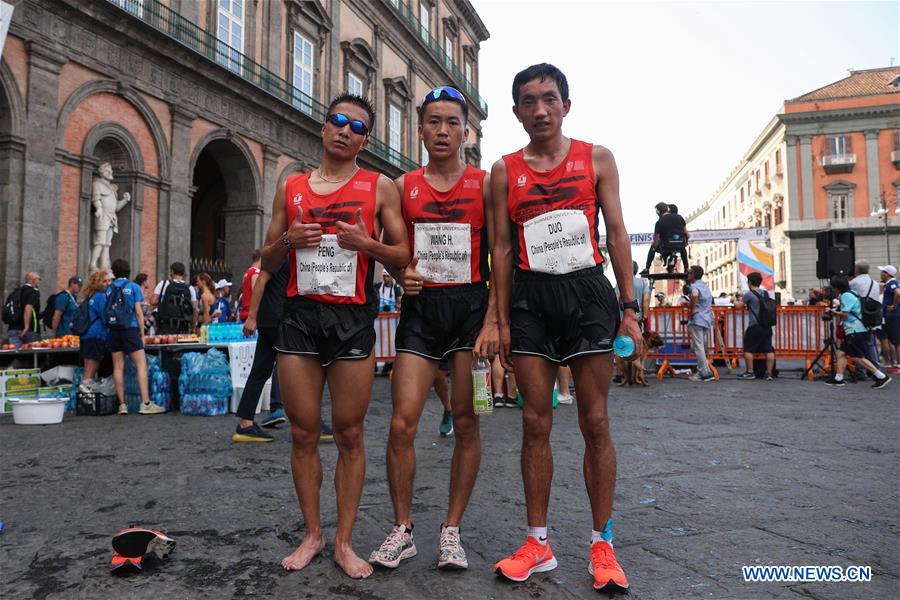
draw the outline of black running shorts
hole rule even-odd
[[[565,363],[576,357],[611,352],[613,339],[618,329],[620,320],[617,301],[611,285],[603,273],[602,267],[597,266],[562,275],[553,275],[520,270],[515,270],[510,307],[511,350],[513,354],[540,356],[554,362]]]
[[[396,331],[395,346],[397,352],[406,352],[439,361],[454,352],[472,349],[482,326],[488,303],[488,290],[484,283],[476,283],[449,287],[424,288],[418,296],[404,295],[401,302],[401,317]]]
[[[293,297],[285,300],[282,322],[279,326],[276,350],[280,353],[318,357],[322,366],[326,367],[336,360],[361,360],[369,357],[375,344],[374,321],[378,313],[372,305],[348,305],[328,304],[301,297]]]
[[[758,324],[755,324],[748,327],[744,334],[743,343],[743,348],[745,353],[760,354],[766,354],[775,352],[772,342],[773,332],[771,327],[765,327]]]

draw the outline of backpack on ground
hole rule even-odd
[[[53,319],[55,311],[55,304],[58,297],[62,294],[68,293],[65,290],[49,296],[45,307],[41,315],[41,319],[43,324],[46,329],[53,329]]]
[[[190,324],[193,320],[193,306],[191,302],[191,295],[190,288],[186,282],[170,280],[163,287],[157,311],[157,319],[172,324]]]
[[[859,298],[861,307],[859,316],[861,321],[865,327],[870,329],[878,326],[882,324],[883,320],[882,303],[870,297],[871,292],[874,285],[874,280],[873,280],[865,297],[860,296],[854,292],[853,293]]]
[[[90,303],[89,299],[85,299],[77,308],[74,316],[71,322],[70,330],[73,335],[81,336],[85,335],[90,328],[98,318],[96,317],[91,320],[90,313]]]
[[[120,330],[129,328],[134,314],[134,305],[128,301],[127,297],[124,293],[124,286],[117,286],[113,285],[106,304],[103,315],[104,321],[107,327]]]
[[[9,326],[13,326],[22,320],[24,307],[22,304],[22,287],[17,287],[6,297],[2,311],[2,321]]]
[[[774,299],[764,292],[763,294],[756,294],[759,298],[760,302],[758,313],[756,316],[758,324],[764,327],[771,327],[776,325],[777,321],[777,305]]]

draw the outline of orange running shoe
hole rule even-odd
[[[519,582],[524,581],[533,573],[550,571],[556,568],[558,564],[549,545],[542,545],[533,536],[528,536],[524,544],[511,555],[495,564],[493,569],[495,573],[502,575],[510,580]]]
[[[612,585],[624,590],[629,587],[629,583],[622,569],[616,559],[612,546],[604,541],[599,541],[592,544],[590,551],[589,571],[594,577],[594,589],[599,590]]]

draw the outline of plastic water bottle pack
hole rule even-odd
[[[179,388],[181,399],[181,410],[183,414],[198,416],[210,416],[226,414],[232,393],[232,387],[229,364],[223,352],[212,348],[206,353],[185,353],[182,359],[182,369],[179,381]]]

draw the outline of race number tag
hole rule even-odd
[[[553,274],[563,274],[594,266],[595,262],[593,249],[590,240],[588,220],[581,210],[557,210],[543,214],[524,223],[524,235],[528,260],[532,271]]]
[[[356,292],[357,251],[344,249],[338,246],[336,234],[324,234],[318,247],[296,249],[296,274],[298,293],[302,295],[328,295],[348,297],[354,296]]]
[[[436,283],[463,284],[471,283],[471,225],[461,223],[415,223],[414,231],[415,255],[419,260],[416,270],[423,275],[425,279]]]

